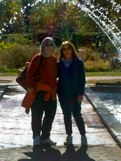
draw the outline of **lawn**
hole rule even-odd
[[[103,71],[99,72],[101,71],[93,72],[85,72],[87,77],[90,76],[121,76],[121,71],[119,70],[115,70],[113,71],[107,71],[101,72]],[[13,70],[6,72],[8,71],[4,72],[0,72],[0,76],[16,76],[18,74],[18,70],[16,69],[14,70]]]
[[[121,76],[121,71],[117,70],[113,70],[115,71],[109,71],[99,72],[101,71],[95,72],[86,72],[86,76]]]

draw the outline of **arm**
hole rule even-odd
[[[38,56],[34,56],[31,61],[27,71],[27,84],[28,90],[26,91],[31,92],[32,92],[35,84],[35,80],[34,75],[35,77],[35,72],[37,69],[38,60]]]
[[[79,72],[79,91],[77,99],[78,102],[81,103],[83,99],[83,97],[85,90],[85,81],[86,83],[85,73],[84,64],[82,60],[79,60],[79,66],[78,64]]]

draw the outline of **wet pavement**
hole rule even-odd
[[[87,134],[86,133],[88,143],[88,147],[81,147],[81,141],[79,133],[74,120],[73,121],[73,145],[68,147],[64,146],[63,143],[66,137],[64,125],[63,121],[63,117],[59,103],[58,104],[57,113],[54,121],[52,130],[51,134],[51,138],[57,142],[57,146],[51,147],[41,147],[36,149],[32,149],[32,144],[31,121],[31,112],[29,115],[25,114],[24,110],[21,106],[21,102],[26,92],[16,84],[13,82],[10,84],[4,84],[0,86],[0,94],[4,96],[2,98],[0,101],[0,161],[28,161],[26,160],[35,161],[54,161],[58,160],[69,161],[113,161],[121,161],[121,150],[119,146],[120,144],[120,126],[119,121],[116,122],[117,119],[112,116],[106,106],[107,105],[102,104],[103,101],[98,97],[92,89],[87,86],[86,89],[86,96],[83,101],[82,106],[82,113],[85,123]],[[114,134],[114,128],[116,128],[116,132]]]
[[[119,145],[121,148],[121,86],[115,86],[105,85],[105,86],[89,87],[86,88],[86,95],[88,100],[92,105],[93,107],[100,117],[102,121],[111,134],[112,136],[116,141]]]

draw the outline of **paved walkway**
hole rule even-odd
[[[116,80],[120,79],[121,81],[121,76],[90,76],[85,78],[87,78],[87,80],[111,80],[112,79],[113,80],[118,79]]]
[[[104,111],[98,110],[97,106],[99,102],[98,98],[96,103],[96,97],[91,93],[90,89],[86,86],[86,96],[82,104],[82,114],[84,118],[87,134],[86,133],[88,143],[88,147],[81,147],[81,142],[79,133],[74,120],[73,121],[73,145],[68,147],[64,146],[63,143],[66,137],[63,122],[63,116],[58,103],[58,108],[55,120],[54,120],[51,138],[57,141],[57,146],[51,147],[41,147],[36,149],[32,149],[32,142],[28,140],[27,141],[29,142],[26,142],[26,138],[28,138],[28,136],[31,141],[31,138],[27,131],[24,135],[24,139],[23,139],[22,134],[20,132],[22,129],[21,125],[19,130],[19,133],[20,137],[17,139],[21,141],[21,142],[25,141],[25,145],[20,146],[6,149],[2,148],[0,151],[0,161],[28,161],[26,160],[35,161],[121,161],[121,150],[119,146],[120,144],[120,139],[115,140],[113,134],[113,138],[111,131],[112,127],[109,119],[103,119],[104,114],[107,114]],[[2,138],[10,137],[11,134],[10,130],[12,130],[14,135],[13,134],[13,140],[8,140],[9,142],[13,141],[16,136],[15,130],[11,128],[8,133],[7,128],[4,133],[4,137]],[[6,85],[5,84],[0,86],[1,92],[0,94],[2,95],[4,91],[4,89],[6,90]],[[16,82],[12,82],[7,88],[12,88],[11,84],[12,86]],[[26,120],[24,114],[23,115],[23,116],[26,122]],[[6,120],[6,124],[10,122]],[[95,97],[95,101],[93,98],[93,95]],[[117,135],[116,134],[115,132],[115,138]],[[115,124],[114,128],[117,125]],[[20,115],[19,118],[21,118]],[[20,92],[21,94],[21,89]],[[11,111],[14,112],[16,111]]]
[[[102,80],[113,79],[111,80],[116,79],[121,79],[121,76],[87,76],[86,79],[89,80]],[[15,78],[16,80],[16,76],[0,76],[0,80],[7,81],[9,81],[10,85],[12,83],[16,83]]]

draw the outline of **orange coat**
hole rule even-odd
[[[57,60],[55,56],[53,56],[53,55],[47,58],[43,57],[43,59],[41,55],[42,54],[38,54],[33,57],[31,62],[28,68],[27,73],[27,86],[28,88],[32,88],[34,89],[36,82],[37,82],[48,85],[51,88],[56,88],[57,84],[56,77],[57,79]],[[38,67],[40,60],[41,62],[40,68],[37,74],[37,81],[35,80],[35,76],[38,69]],[[42,59],[42,62],[41,60]]]
[[[34,101],[38,91],[46,91],[46,93],[44,99],[46,101],[48,101],[50,97],[54,100],[56,100],[56,96],[57,80],[56,82],[57,74],[57,60],[55,56],[53,55],[47,58],[43,57],[43,59],[41,54],[36,54],[32,59],[27,71],[27,88],[32,88],[34,92],[28,93],[27,92],[23,100],[22,105],[22,106],[26,108],[30,108],[32,105]],[[40,67],[40,68],[37,74],[37,80],[35,80],[36,71],[37,71],[39,63],[41,60],[42,57],[42,61]]]
[[[56,89],[52,89],[48,86],[44,84],[40,83],[37,83],[33,92],[27,93],[26,94],[22,102],[22,106],[25,108],[31,108],[32,105],[36,97],[37,93],[37,92],[41,91],[45,91],[46,93],[44,97],[44,101],[48,101],[51,97],[53,99],[51,100],[56,100]]]

